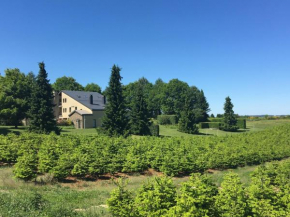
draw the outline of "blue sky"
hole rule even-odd
[[[31,71],[38,73],[38,62],[44,61],[52,84],[60,76],[72,76],[83,85],[92,82],[98,83],[104,89],[108,83],[112,64],[118,64],[122,69],[123,83],[126,84],[144,76],[153,83],[158,77],[167,82],[172,79],[176,78],[203,89],[210,105],[213,114],[223,113],[223,105],[226,96],[231,96],[235,112],[242,115],[247,114],[257,115],[262,114],[290,114],[290,15],[289,11],[290,1],[286,0],[233,0],[214,1],[202,0],[197,1],[191,0],[174,1],[170,0],[83,0],[0,0],[0,71],[3,76],[6,68],[18,68],[23,72],[27,73]]]

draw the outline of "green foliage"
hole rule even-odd
[[[149,126],[150,126],[149,113],[147,106],[147,103],[144,94],[144,90],[142,85],[138,85],[135,89],[135,93],[133,96],[134,98],[132,104],[132,109],[131,111],[129,124],[131,133],[135,135],[150,135],[150,131]]]
[[[246,129],[246,119],[237,118],[237,126],[241,129]]]
[[[238,175],[233,173],[229,173],[224,176],[224,180],[221,184],[221,189],[220,189],[218,194],[215,199],[215,206],[218,214],[225,217],[238,216],[242,217],[244,216],[248,216],[248,210],[249,212],[247,201],[246,194],[243,186]]]
[[[201,129],[210,128],[214,128],[219,129],[221,125],[221,123],[219,122],[200,122],[199,124],[199,128]]]
[[[53,107],[52,98],[53,100],[52,88],[47,77],[47,73],[45,69],[45,65],[42,61],[39,65],[40,70],[38,75],[36,79],[36,83],[33,88],[31,101],[30,104],[30,108],[29,112],[30,122],[29,131],[39,133],[43,133],[48,134],[52,132],[59,134],[60,130],[56,125],[56,121],[54,120]]]
[[[133,208],[133,197],[131,192],[125,189],[127,182],[123,179],[122,178],[113,182],[117,185],[117,189],[115,189],[110,193],[111,197],[107,200],[107,204],[109,205],[109,209],[113,216],[126,217],[135,216]]]
[[[159,125],[152,123],[151,123],[150,127],[149,125],[150,135],[155,136],[159,136]]]
[[[135,199],[134,204],[137,214],[136,216],[149,216],[156,217],[164,215],[168,210],[176,204],[175,200],[176,198],[176,188],[173,184],[172,179],[165,177],[157,177],[152,180],[147,181],[149,182],[143,184],[139,190]]]
[[[158,123],[161,125],[176,125],[178,123],[178,119],[176,115],[158,115],[157,118]]]
[[[290,135],[290,125],[281,126],[254,133],[246,133],[225,137],[185,137],[181,138],[177,137],[138,137],[118,138],[99,135],[92,136],[82,135],[64,135],[60,136],[52,135],[40,135],[24,133],[17,135],[11,134],[7,136],[0,136],[0,162],[13,163],[17,162],[17,158],[22,156],[28,148],[34,150],[37,155],[37,173],[50,173],[60,179],[72,174],[76,176],[86,177],[86,175],[95,176],[99,176],[106,173],[129,172],[141,172],[147,169],[151,168],[169,175],[189,174],[193,172],[203,171],[207,169],[219,169],[234,168],[240,166],[258,164],[267,161],[278,160],[286,157],[290,157],[290,149],[289,145]],[[286,177],[280,177],[281,183]]]
[[[177,204],[169,210],[168,216],[214,216],[214,208],[215,196],[218,191],[217,187],[208,176],[197,173],[198,174],[192,174],[189,181],[183,183],[180,191],[180,195],[177,199]]]
[[[37,156],[34,152],[33,150],[29,150],[25,151],[23,155],[18,157],[17,162],[14,167],[14,171],[13,171],[16,178],[22,179],[26,181],[30,180],[36,177],[37,173]]]
[[[123,90],[121,82],[122,77],[121,77],[120,73],[121,69],[117,66],[113,65],[108,89],[107,90],[107,94],[108,102],[110,102],[106,105],[105,112],[105,116],[103,120],[103,127],[109,136],[120,135],[122,135],[126,134],[127,126],[128,124],[128,120],[125,108],[125,103],[123,94]]]
[[[164,88],[164,92],[162,104],[162,110],[164,114],[171,115],[176,115],[180,118],[181,112],[185,103],[185,98],[186,98],[188,94],[189,88],[188,84],[185,82],[180,81],[177,79],[173,79],[169,81],[169,82]]]
[[[0,76],[0,120],[2,119],[7,124],[11,124],[15,126],[15,129],[20,124],[21,120],[27,117],[27,112],[29,108],[29,100],[31,92],[33,86],[33,82],[30,78],[31,74],[25,76],[25,74],[21,73],[19,69],[6,69],[5,72],[5,76],[3,77]]]
[[[98,84],[92,83],[90,83],[86,85],[84,89],[84,91],[91,92],[96,92],[101,93],[101,88]]]
[[[224,115],[224,119],[223,123],[221,127],[221,129],[225,131],[229,131],[233,132],[237,131],[239,127],[237,126],[237,122],[233,109],[233,103],[232,105],[230,97],[227,97],[224,106],[224,111],[225,111]]]
[[[83,91],[84,89],[84,87],[76,81],[73,77],[69,77],[63,76],[64,77],[57,78],[55,82],[52,85],[53,90],[59,92],[64,90],[79,91]]]
[[[182,113],[181,111],[181,116],[178,123],[178,130],[185,133],[192,134],[197,134],[198,132],[198,128],[196,125],[196,118],[195,114],[193,110],[193,104],[189,96],[187,96],[184,106]]]

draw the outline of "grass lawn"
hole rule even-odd
[[[223,136],[225,135],[236,134],[246,132],[251,132],[260,131],[270,127],[277,126],[283,124],[290,123],[290,119],[282,119],[280,120],[269,120],[251,121],[247,121],[247,129],[241,129],[237,132],[227,132],[216,129],[201,129],[199,130],[200,134],[198,135],[192,135],[180,132],[177,129],[177,125],[160,125],[160,135],[163,136],[183,136],[187,137],[190,136],[211,135]]]
[[[200,134],[198,135],[193,135],[180,132],[177,129],[177,125],[160,125],[160,135],[163,136],[182,136],[186,137],[206,135],[214,135],[221,136],[240,133],[245,132],[253,132],[262,130],[271,127],[283,124],[290,123],[290,119],[283,119],[279,120],[269,120],[251,121],[247,121],[247,129],[242,129],[237,132],[231,133],[233,132],[227,132],[216,129],[200,129]],[[62,130],[61,133],[64,134],[71,134],[92,135],[96,135],[96,129],[92,128],[86,129],[76,129],[72,126],[61,126]],[[14,133],[19,134],[26,131],[26,127],[21,126],[17,129],[16,129],[12,126],[0,126],[0,135],[6,135],[9,133]]]

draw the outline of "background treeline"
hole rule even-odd
[[[149,137],[129,138],[98,136],[67,136],[45,135],[28,134],[0,136],[0,162],[11,163],[15,163],[14,168],[14,172],[16,177],[26,180],[36,177],[38,174],[49,173],[53,174],[55,178],[62,179],[72,175],[73,176],[83,177],[88,176],[97,177],[103,174],[109,173],[113,174],[119,172],[141,172],[151,168],[169,175],[189,174],[193,172],[200,172],[210,169],[220,169],[233,168],[246,165],[259,164],[266,161],[279,160],[290,156],[290,126],[286,125],[259,132],[253,133],[245,133],[233,136],[218,137],[167,138]]]
[[[218,188],[207,175],[202,175],[198,173],[192,174],[189,181],[183,183],[179,190],[174,184],[171,178],[164,177],[159,177],[149,180],[141,186],[136,194],[126,189],[126,183],[122,179],[116,182],[118,188],[111,192],[111,197],[108,201],[110,212],[115,216],[172,216],[216,216],[237,216],[241,217],[252,216],[273,216],[286,217],[290,215],[290,159],[282,162],[267,164],[259,167],[253,172],[250,185],[246,187],[241,183],[240,177],[236,174],[231,172],[225,175],[220,187]]]

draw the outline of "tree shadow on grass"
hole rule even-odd
[[[20,127],[16,129],[14,128],[16,127],[10,126],[0,126],[0,135],[4,135],[4,136],[10,133],[15,133],[13,134],[19,135],[27,129],[23,127]]]

